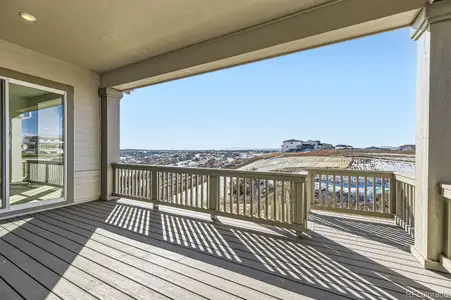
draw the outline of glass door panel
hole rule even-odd
[[[5,109],[4,109],[7,96],[7,84],[6,80],[0,78],[0,210],[6,209],[6,200],[4,196],[4,178],[5,172],[4,167],[3,161],[4,163],[4,154],[3,156],[4,150],[5,139],[4,130],[4,125],[5,116],[4,118]]]
[[[64,198],[65,167],[64,152],[64,95],[31,85],[8,82],[8,92],[7,109],[9,113],[9,203],[11,207],[22,205],[26,206],[32,203],[40,203]]]

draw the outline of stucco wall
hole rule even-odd
[[[99,78],[97,74],[92,72],[53,58],[4,41],[0,39],[0,67],[58,82],[67,85],[73,86],[74,90],[74,196],[75,202],[99,199],[100,194],[100,102],[98,94]]]

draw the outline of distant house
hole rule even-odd
[[[302,145],[298,145],[296,151],[301,152],[306,151],[310,151],[315,149],[315,146],[311,144],[307,143],[303,143]]]
[[[323,150],[333,149],[333,148],[332,144],[324,143],[322,143],[318,145],[316,149],[325,149]]]
[[[353,146],[349,145],[339,144],[335,146],[335,149],[339,150],[348,149],[353,149]]]
[[[400,151],[414,151],[416,150],[416,146],[412,144],[408,144],[404,145],[401,145],[399,148]]]
[[[291,139],[283,141],[282,147],[281,145],[282,152],[299,152],[316,150],[323,149],[331,149],[333,148],[332,144],[323,143],[322,144],[320,140],[309,140],[305,141],[295,139]]]
[[[283,152],[296,151],[297,148],[298,150],[298,146],[302,146],[303,145],[303,141],[295,139],[291,139],[283,141],[283,143],[281,147],[281,151]]]

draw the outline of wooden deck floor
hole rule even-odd
[[[44,184],[34,183],[25,183],[21,184],[10,184],[10,205],[16,205],[42,201],[51,200],[63,197],[63,188]]]
[[[406,298],[406,293],[421,293],[437,299],[433,293],[451,294],[451,275],[423,270],[408,251],[413,239],[389,221],[312,212],[307,239],[297,240],[288,231],[223,219],[216,223],[210,222],[207,215],[163,208],[155,212],[146,204],[132,201],[122,200],[116,202],[94,202],[45,212],[0,222],[0,299],[247,299],[301,299],[305,298],[328,299],[395,299]]]

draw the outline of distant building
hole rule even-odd
[[[321,141],[319,140],[312,140],[304,141],[295,139],[291,139],[289,140],[284,140],[282,146],[281,145],[282,152],[299,152],[315,150],[324,149],[331,149],[333,148],[332,144],[325,143],[321,143]]]
[[[289,140],[287,140],[283,141],[283,143],[281,147],[281,151],[283,152],[287,152],[292,151],[298,149],[298,146],[302,146],[303,142],[301,140],[291,139]]]
[[[23,136],[22,149],[23,153],[28,154],[40,154],[47,155],[55,154],[59,155],[64,153],[64,143],[61,139],[55,138],[40,138],[36,136]]]
[[[311,144],[307,143],[303,143],[302,145],[298,145],[296,149],[297,152],[308,151],[314,150],[315,148],[315,146]]]
[[[407,145],[403,145],[399,146],[399,150],[402,151],[414,151],[416,150],[416,146],[412,144],[405,144]]]
[[[353,146],[341,144],[339,144],[335,146],[335,149],[339,150],[348,149],[353,149]]]
[[[332,144],[324,143],[322,143],[318,145],[316,149],[325,149],[323,150],[333,149],[333,148]]]

